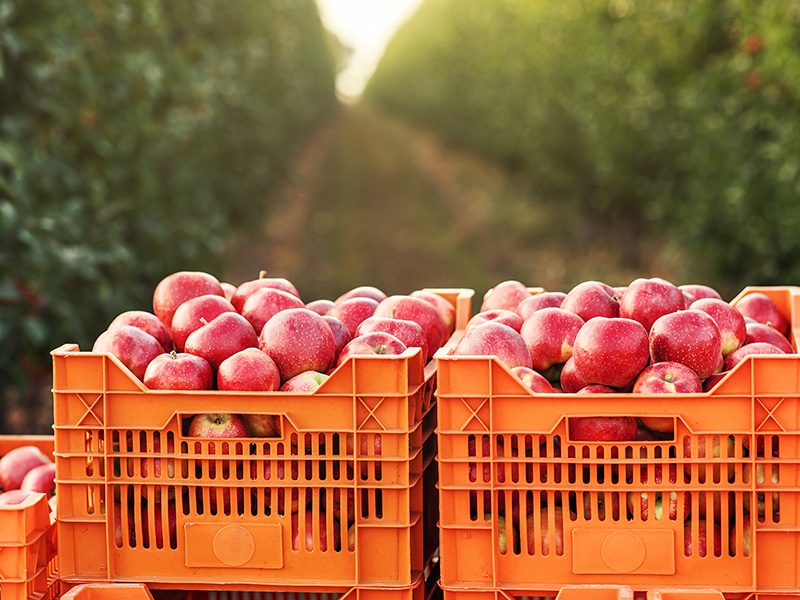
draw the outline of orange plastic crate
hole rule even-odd
[[[4,600],[46,600],[57,597],[58,588],[56,570],[56,525],[51,520],[51,512],[47,496],[40,494],[29,498],[19,505],[0,507],[0,597]],[[0,436],[0,456],[17,447],[33,444],[52,457],[54,444],[53,436]]]
[[[750,598],[768,598],[770,593],[800,594],[800,355],[756,356],[744,360],[708,393],[676,395],[607,394],[603,395],[533,394],[505,366],[492,357],[453,356],[445,348],[437,353],[441,582],[446,594],[469,590],[532,596],[531,591],[557,591],[568,585],[626,585],[642,590],[661,588],[707,588]],[[615,443],[572,442],[567,435],[569,418],[595,415],[667,416],[675,420],[675,433],[670,440]],[[800,287],[746,288],[739,297],[757,291],[768,293],[792,319],[794,348],[800,336]],[[744,552],[742,530],[747,510],[753,515],[751,552]],[[714,521],[720,522],[720,543],[712,543]],[[708,537],[706,556],[700,556],[700,535]],[[691,543],[691,555],[685,551],[686,539]],[[655,510],[659,499],[665,510]]]
[[[420,349],[412,348],[397,356],[356,356],[344,363],[313,394],[155,391],[147,389],[112,355],[81,352],[69,344],[53,351],[56,456],[58,492],[60,576],[68,585],[97,581],[146,583],[151,589],[207,589],[230,584],[242,590],[285,589],[293,586],[331,588],[411,586],[439,546],[435,510],[437,476],[435,423],[436,411],[432,409],[436,362],[424,365]],[[185,432],[189,416],[214,412],[270,414],[280,417],[280,438],[192,439]],[[472,290],[436,290],[456,306],[458,323],[468,320]],[[346,509],[351,502],[354,508],[353,543],[349,543]],[[307,531],[309,539],[293,545],[293,533]],[[293,518],[292,503],[301,507]]]
[[[523,592],[515,592],[503,590],[485,591],[444,590],[444,600],[727,600],[800,600],[800,595],[788,594],[765,594],[756,592],[748,593],[724,594],[718,590],[707,588],[684,589],[678,588],[656,588],[645,591],[637,591],[629,586],[588,584],[562,587],[559,591],[533,595]]]
[[[72,588],[62,596],[62,600],[295,600],[300,593],[305,600],[427,600],[425,580],[419,575],[410,586],[379,588],[356,588],[336,590],[319,590],[315,588],[296,588],[291,591],[281,590],[266,592],[234,592],[224,589],[220,590],[184,591],[165,591],[151,590],[144,584],[100,583],[81,584]]]

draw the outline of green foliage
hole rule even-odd
[[[576,209],[613,223],[613,216],[626,215],[643,228],[669,229],[672,236],[696,257],[697,271],[731,294],[745,285],[784,284],[800,280],[800,202],[800,145],[797,88],[800,75],[800,1],[791,0],[428,0],[393,40],[368,87],[367,95],[527,172],[540,198],[573,203]]]
[[[155,283],[172,271],[190,269],[219,272],[223,243],[238,231],[262,221],[265,199],[299,138],[334,103],[334,64],[314,0],[244,0],[232,3],[219,0],[0,0],[0,377],[0,401],[6,384],[23,385],[39,365],[48,365],[50,349],[69,341],[87,348],[115,315],[129,308],[149,308]]]

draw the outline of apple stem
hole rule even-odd
[[[267,273],[267,271],[265,270],[260,270],[259,273],[259,279],[263,279],[266,277]]]
[[[203,317],[202,318],[201,316],[200,321],[203,325],[208,325],[208,321]]]
[[[170,354],[173,359],[177,359],[177,352],[173,349],[170,353]]]

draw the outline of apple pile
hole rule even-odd
[[[512,280],[501,282],[485,294],[479,313],[472,317],[454,351],[454,355],[494,355],[536,393],[700,393],[709,390],[748,354],[786,354],[795,352],[789,340],[790,322],[769,296],[753,292],[741,298],[735,306],[724,301],[715,289],[701,284],[677,286],[661,278],[637,278],[625,287],[614,287],[599,281],[584,281],[567,292],[548,292],[532,295],[522,283]],[[570,439],[593,441],[620,441],[636,439],[642,424],[634,417],[587,417],[570,419]],[[656,431],[672,431],[672,420],[650,421]]]
[[[235,286],[220,281],[206,272],[182,271],[168,275],[154,288],[152,313],[136,309],[119,314],[96,340],[91,351],[112,353],[149,389],[170,390],[204,390],[311,393],[349,356],[368,354],[400,354],[409,347],[420,347],[426,363],[454,331],[455,309],[447,300],[423,289],[404,295],[389,296],[374,286],[358,286],[334,300],[320,299],[305,304],[293,283],[283,278],[266,277],[264,272],[256,279]],[[271,415],[197,414],[189,428],[189,434],[201,437],[269,437],[278,435],[277,424]]]
[[[55,499],[55,463],[37,447],[32,445],[24,445],[12,449],[0,458],[0,506],[17,505],[33,494],[42,493]],[[51,500],[51,508],[55,509],[54,500]]]

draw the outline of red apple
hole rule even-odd
[[[312,301],[306,304],[304,307],[315,312],[321,316],[326,315],[335,304],[332,300],[326,299],[320,299]]]
[[[281,392],[311,393],[315,391],[329,376],[326,374],[313,371],[306,371],[295,376],[286,381],[280,388]]]
[[[703,381],[703,391],[706,392],[710,391],[722,378],[728,374],[727,371],[721,371],[709,377]]]
[[[722,357],[726,356],[744,344],[747,334],[745,320],[739,311],[724,301],[713,298],[706,298],[694,301],[689,308],[695,310],[700,310],[709,314],[717,324],[720,330],[722,342]]]
[[[12,506],[19,505],[28,498],[38,492],[27,490],[14,489],[0,493],[0,506]]]
[[[235,353],[221,362],[217,374],[217,386],[220,391],[275,391],[279,389],[281,382],[279,370],[273,359],[257,348],[251,347]]]
[[[360,323],[374,314],[379,303],[375,299],[364,297],[354,297],[345,300],[331,308],[328,315],[336,318],[345,324],[351,337],[355,337],[357,329]]]
[[[703,519],[698,519],[698,532],[697,547],[693,548],[692,531],[692,519],[690,518],[685,522],[684,531],[684,552],[686,556],[691,556],[695,554],[700,557],[704,557],[708,555],[708,543],[707,543],[709,523]],[[712,522],[711,526],[713,533],[713,556],[721,557],[722,551],[722,542],[721,529],[720,525]]]
[[[265,324],[260,336],[260,349],[270,356],[277,364],[283,382],[300,373],[307,371],[327,372],[335,359],[335,342],[331,327],[323,317],[305,308],[295,308],[279,312]]]
[[[659,441],[662,439],[656,435],[653,431],[648,428],[640,427],[637,431],[637,433],[635,437],[635,441]]]
[[[640,502],[640,511],[639,518],[643,521],[648,521],[650,516],[649,511],[651,504],[654,511],[653,518],[657,521],[668,519],[675,522],[678,518],[678,493],[673,491],[669,492],[665,490],[664,492],[651,494],[648,492],[635,493],[631,492],[627,494],[626,502],[628,512],[631,517],[636,517],[635,506],[635,501],[637,497]],[[688,515],[691,510],[691,502],[688,495],[684,494],[684,514]],[[664,498],[668,499],[668,509],[666,513],[663,511]]]
[[[106,331],[99,336],[93,345],[92,352],[103,353],[110,353],[118,358],[138,379],[142,380],[148,365],[153,359],[163,353],[163,349],[160,343],[154,337],[140,329],[132,326],[122,325]]]
[[[375,300],[378,304],[388,296],[381,290],[373,286],[358,286],[348,291],[341,295],[335,300],[335,304],[340,304],[343,302],[352,298],[369,298]]]
[[[746,333],[745,344],[750,344],[758,342],[763,342],[771,344],[777,347],[787,354],[793,354],[794,350],[787,338],[774,328],[760,323],[749,323],[745,325]]]
[[[789,335],[790,324],[788,319],[781,311],[770,297],[765,294],[758,292],[754,292],[746,295],[738,300],[734,306],[743,316],[752,318],[757,322],[774,327],[778,331],[785,336]]]
[[[223,290],[225,299],[229,301],[231,300],[236,290],[236,286],[230,283],[226,282],[221,282],[220,284]]]
[[[265,323],[277,313],[290,308],[305,308],[305,304],[296,296],[278,289],[265,287],[254,291],[246,300],[240,312],[252,325],[257,335],[259,335]]]
[[[327,322],[331,329],[334,338],[335,354],[334,365],[342,349],[353,339],[345,324],[335,317],[328,315],[324,315],[322,318]]]
[[[743,346],[726,357],[723,366],[723,371],[726,372],[731,370],[748,355],[762,355],[785,354],[780,348],[769,343],[763,342],[754,342]]]
[[[200,328],[190,334],[186,341],[185,352],[203,357],[207,360],[215,372],[224,360],[246,348],[257,347],[259,342],[258,338],[252,326],[244,317],[237,313],[226,311],[205,324]]]
[[[54,463],[50,462],[48,463],[36,466],[27,472],[20,485],[20,490],[44,493],[48,495],[52,494],[55,490],[56,467]]]
[[[634,384],[633,393],[653,394],[666,393],[702,393],[702,381],[693,369],[680,363],[674,362],[658,362],[652,364],[644,369],[637,378]]]
[[[539,537],[541,544],[541,549],[537,548],[534,517],[532,513],[526,517],[527,540],[528,554],[533,555],[539,553],[546,556],[553,552],[558,556],[564,555],[564,544],[563,535],[564,531],[563,514],[563,510],[561,506],[556,506],[550,507],[542,506],[540,510],[540,528]],[[554,530],[551,537],[548,510],[554,511]]]
[[[337,360],[337,366],[343,364],[349,357],[359,355],[396,355],[400,354],[406,350],[406,345],[396,337],[388,333],[380,331],[376,331],[354,337],[342,350]]]
[[[498,284],[486,292],[481,305],[480,312],[499,308],[514,311],[516,311],[518,305],[531,294],[521,282],[514,280],[508,280]]]
[[[242,416],[237,414],[223,413],[216,413],[214,414],[199,414],[194,416],[191,421],[188,430],[188,437],[217,438],[249,437],[249,431],[246,422]]]
[[[605,385],[597,384],[589,384],[577,390],[576,394],[591,394],[614,393],[620,393],[619,390],[610,387]]]
[[[510,369],[519,366],[532,367],[531,357],[526,344],[521,335],[508,326],[498,323],[488,322],[474,327],[464,335],[453,350],[453,355],[470,355],[495,356]]]
[[[150,389],[173,390],[213,390],[214,379],[211,367],[207,360],[201,357],[186,353],[179,353],[173,352],[159,355],[150,362],[145,372],[143,383]]]
[[[153,336],[167,353],[171,351],[173,347],[169,332],[163,322],[152,313],[139,310],[130,310],[124,312],[119,315],[109,324],[108,329],[122,325],[128,325],[139,328]]]
[[[519,332],[523,323],[523,319],[515,312],[503,309],[494,309],[482,312],[475,315],[469,320],[465,328],[467,330],[476,325],[491,321],[499,322],[506,325]]]
[[[0,488],[6,491],[15,490],[19,489],[23,480],[28,472],[35,467],[52,463],[49,457],[44,454],[38,447],[29,445],[15,447],[6,453],[0,460]]]
[[[432,304],[440,313],[445,323],[448,337],[452,335],[455,329],[456,313],[455,307],[447,300],[438,294],[427,290],[418,290],[411,292],[410,296],[424,300]]]
[[[648,332],[656,320],[664,315],[685,309],[685,300],[682,291],[671,283],[662,279],[657,278],[647,279],[640,278],[633,281],[628,287],[620,301],[619,316],[637,321],[643,325]]]
[[[163,506],[160,502],[153,505],[153,517],[155,533],[154,534],[155,547],[160,548],[169,547],[174,549],[177,548],[177,518],[175,502],[167,502],[166,506],[167,518],[167,539],[164,538],[164,529]],[[149,545],[149,527],[145,526],[146,538],[144,542],[145,547]],[[145,507],[142,512],[144,517],[143,522],[147,524],[147,508]]]
[[[677,362],[692,368],[702,380],[714,374],[721,362],[722,339],[719,327],[711,315],[700,310],[688,309],[663,315],[653,323],[649,336],[650,357],[653,363],[662,362]]]
[[[314,531],[313,519],[315,514],[313,510],[309,509],[305,511],[305,540],[303,549],[310,552],[315,550],[325,552],[328,550],[327,526],[327,519],[324,513],[320,512],[318,516],[319,520],[319,531]],[[293,513],[291,517],[292,545],[292,549],[298,552],[301,548],[301,535],[299,529],[299,513]],[[339,548],[339,540],[340,536],[338,523],[334,523],[333,540],[333,548]]]
[[[231,303],[223,297],[211,294],[190,298],[176,309],[172,319],[171,333],[174,344],[179,352],[184,352],[186,341],[191,333],[203,326],[204,322],[209,322],[221,314],[227,312],[235,313],[236,311]]]
[[[372,316],[362,321],[357,328],[355,337],[369,333],[380,331],[391,334],[401,341],[407,347],[418,347],[422,349],[422,354],[426,363],[430,358],[429,351],[425,334],[421,326],[416,322],[403,319],[396,319]]]
[[[192,298],[208,294],[218,295],[224,298],[225,294],[219,281],[213,276],[205,272],[191,271],[180,271],[167,276],[159,282],[155,289],[153,297],[153,312],[170,331],[173,316],[180,304]]]
[[[560,380],[561,389],[566,393],[575,393],[588,385],[577,373],[575,366],[574,357],[571,356],[564,364],[561,371]]]
[[[381,302],[375,310],[374,316],[378,317],[402,319],[414,321],[420,325],[425,333],[428,346],[428,353],[431,357],[448,339],[446,326],[443,318],[439,311],[430,303],[422,299],[405,295],[394,295],[388,297]]]
[[[575,340],[584,323],[582,318],[576,314],[561,308],[544,308],[535,312],[524,322],[520,332],[531,356],[533,369],[543,374],[551,381],[559,381],[563,364],[572,356]]]
[[[620,302],[614,289],[606,284],[598,281],[585,281],[572,288],[566,295],[560,308],[578,315],[584,322],[596,316],[611,318],[619,317]]]
[[[630,441],[635,439],[638,427],[637,419],[633,417],[615,417],[594,416],[590,417],[569,417],[569,435],[571,441]]]
[[[639,419],[642,425],[649,430],[653,432],[666,433],[673,433],[674,431],[675,421],[673,417],[643,416],[640,416]],[[681,365],[685,369],[689,368]],[[696,378],[696,373],[692,372]],[[662,438],[654,438],[658,440]]]
[[[680,290],[692,296],[696,301],[701,299],[712,298],[722,300],[722,296],[713,288],[709,286],[701,284],[685,284],[678,287]]]
[[[258,279],[248,281],[239,285],[236,290],[230,301],[237,311],[241,313],[244,304],[251,294],[262,288],[270,288],[282,290],[300,298],[300,295],[294,285],[286,279],[282,278],[278,278],[266,277],[266,271],[261,271]]]
[[[542,293],[531,295],[520,302],[516,310],[522,319],[525,320],[534,312],[543,308],[550,308],[548,307],[560,308],[566,295],[564,292],[542,292]]]
[[[539,393],[555,393],[554,388],[546,378],[535,370],[523,366],[519,366],[511,369],[512,372],[529,388],[534,392]]]
[[[649,358],[648,337],[647,331],[641,323],[627,318],[616,318],[594,317],[585,323],[576,336],[573,351],[577,373],[585,381],[590,384],[594,383],[616,388],[625,388],[631,384],[647,364]]]

